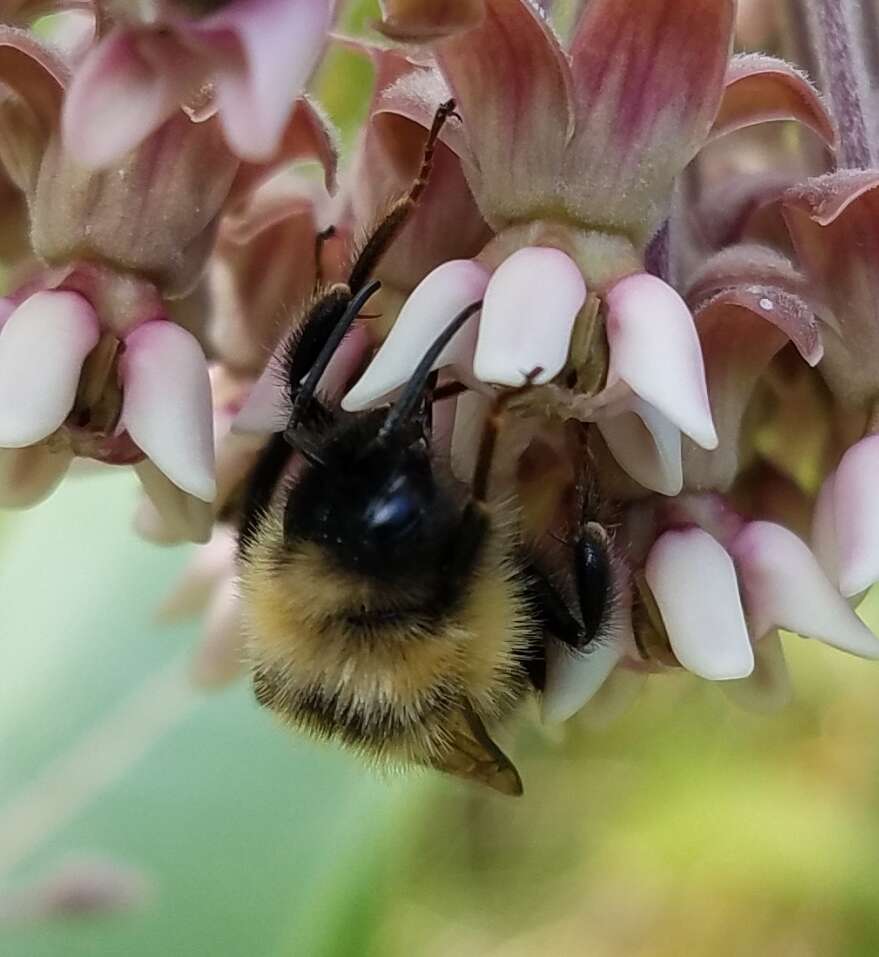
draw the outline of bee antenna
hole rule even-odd
[[[345,335],[367,301],[382,286],[379,280],[373,280],[354,295],[322,348],[296,395],[286,431],[290,432],[295,429],[312,399],[322,376]]]
[[[408,421],[418,406],[432,372],[432,367],[444,349],[469,318],[482,308],[482,299],[470,304],[461,311],[437,337],[422,358],[408,382],[403,392],[389,411],[375,441],[380,443],[384,442]]]

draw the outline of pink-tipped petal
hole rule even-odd
[[[235,578],[230,577],[221,583],[209,602],[204,625],[203,638],[197,646],[190,663],[190,678],[195,687],[205,690],[219,690],[238,678],[245,670],[244,635],[241,603]]]
[[[153,320],[142,324],[127,337],[121,364],[124,398],[121,423],[135,442],[167,477],[183,491],[207,503],[211,502],[216,494],[211,389],[206,359],[198,342],[188,331],[167,320]]]
[[[709,680],[725,680],[742,678],[753,672],[754,656],[746,625],[733,560],[717,540],[698,527],[666,531],[651,548],[645,569],[646,579],[659,607],[675,656],[685,668]]]
[[[289,418],[290,404],[283,380],[282,362],[282,352],[279,348],[274,354],[251,390],[246,401],[232,423],[232,432],[244,434],[263,434],[283,431]]]
[[[73,405],[84,359],[99,341],[100,329],[96,313],[83,297],[74,292],[39,292],[29,298],[9,317],[0,333],[0,447],[19,448],[33,444],[47,437],[62,425]]]
[[[839,588],[839,559],[835,509],[835,484],[836,472],[827,477],[822,485],[815,503],[812,520],[811,537],[812,550],[827,577],[835,586]]]
[[[764,636],[754,646],[755,664],[753,673],[746,678],[723,682],[720,687],[731,701],[745,710],[760,714],[771,714],[780,711],[790,702],[792,695],[790,678],[781,641],[777,631]]]
[[[408,380],[422,356],[440,333],[462,309],[483,297],[489,278],[488,270],[479,263],[468,260],[453,260],[438,267],[419,284],[406,301],[388,336],[363,375],[345,397],[341,406],[347,411],[362,410],[385,399]],[[455,364],[465,369],[471,364],[478,320],[474,317],[458,332],[436,361],[434,368]]]
[[[673,182],[704,142],[719,105],[732,41],[735,0],[589,0],[576,29],[571,52],[577,119],[576,134],[568,154],[566,178],[584,194],[579,211],[583,220],[608,224],[646,243],[667,212]]]
[[[74,455],[70,450],[50,450],[45,444],[25,448],[0,449],[0,508],[8,509],[32,507],[47,498],[56,488],[66,473]]]
[[[616,643],[600,644],[585,652],[575,653],[559,642],[547,642],[547,662],[546,681],[542,702],[542,717],[546,723],[558,723],[566,721],[575,714],[597,693],[619,661],[621,653]]]
[[[834,130],[833,123],[818,93],[805,75],[786,61],[762,54],[750,53],[734,57],[729,65],[723,97],[711,131],[711,139],[748,126],[769,121],[796,120],[809,128],[829,146],[834,144]]]
[[[608,309],[607,332],[610,349],[610,380],[622,379],[646,402],[653,406],[703,448],[712,449],[718,445],[709,403],[702,355],[692,315],[684,302],[673,288],[656,277],[642,272],[626,277],[615,284],[607,294]]]
[[[598,419],[597,426],[610,451],[618,463],[633,479],[646,488],[670,496],[678,495],[683,484],[680,430],[655,409],[636,397],[632,397],[630,411]]]
[[[879,436],[873,435],[863,439],[847,450],[840,462],[833,483],[834,523],[836,533],[839,585],[843,595],[850,597],[857,595],[879,580],[879,501],[876,494],[879,475]]]
[[[729,546],[738,568],[752,633],[757,639],[777,626],[818,640],[844,651],[867,658],[879,658],[879,642],[827,578],[810,549],[794,534],[781,526],[757,520],[746,525]]]
[[[266,160],[277,151],[295,101],[302,92],[323,51],[333,15],[333,3],[328,0],[233,0],[216,13],[203,19],[194,32],[213,52],[218,64],[214,77],[218,110],[230,146],[242,158],[253,161]],[[228,45],[230,37],[237,41],[237,55],[230,56]]]
[[[514,387],[523,385],[528,374],[537,368],[542,371],[533,381],[537,385],[549,382],[561,371],[567,359],[574,322],[586,298],[586,286],[580,270],[569,256],[557,249],[542,247],[530,247],[519,250],[504,260],[493,274],[486,290],[473,367],[475,376],[482,382]]]
[[[76,71],[64,102],[62,128],[65,145],[79,162],[91,168],[105,167],[125,155],[173,114],[187,92],[190,76],[185,66],[187,57],[177,47],[175,42],[152,31],[139,31],[117,26],[93,48]]]
[[[146,459],[136,464],[134,468],[147,495],[161,519],[161,525],[156,527],[162,535],[151,540],[164,544],[188,541],[203,544],[210,540],[214,516],[210,504],[185,492],[173,482],[150,460]]]

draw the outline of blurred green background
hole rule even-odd
[[[795,702],[778,715],[752,715],[734,708],[716,687],[681,674],[652,679],[634,707],[606,728],[584,718],[550,734],[525,721],[514,749],[526,783],[526,796],[515,802],[429,776],[388,782],[375,777],[342,754],[292,738],[255,706],[244,683],[211,697],[189,691],[185,671],[196,627],[158,628],[154,611],[188,557],[188,548],[165,550],[139,542],[129,528],[136,490],[132,475],[115,472],[73,478],[34,512],[5,515],[0,526],[0,593],[3,609],[0,649],[0,887],[7,901],[77,855],[97,856],[138,872],[149,887],[142,900],[120,914],[27,921],[8,914],[0,923],[0,953],[7,957],[152,957],[159,954],[232,957],[379,955],[739,955],[865,955],[879,953],[879,747],[879,677],[876,666],[792,637],[785,642],[795,687]]]

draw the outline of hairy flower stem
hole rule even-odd
[[[866,70],[858,40],[860,34],[857,28],[857,0],[809,0],[812,40],[822,74],[823,83],[837,125],[839,144],[837,161],[840,168],[859,169],[874,168],[877,164],[876,150],[866,109]]]

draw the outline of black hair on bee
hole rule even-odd
[[[365,262],[373,265],[400,227],[424,183],[438,129],[455,104],[447,102],[437,113],[418,182],[368,241],[346,284],[333,287],[318,299],[288,349],[286,364],[292,410],[286,431],[272,438],[251,477],[240,533],[240,581],[246,616],[248,652],[257,700],[293,726],[322,739],[332,739],[387,767],[426,766],[477,781],[510,796],[523,791],[517,770],[490,737],[486,727],[507,718],[532,689],[541,688],[545,631],[575,647],[585,647],[603,627],[607,610],[593,589],[606,587],[608,574],[602,555],[603,539],[589,526],[574,548],[581,617],[573,616],[548,578],[525,555],[515,522],[487,498],[491,462],[505,404],[520,389],[498,394],[486,423],[470,487],[458,482],[432,452],[428,423],[434,394],[431,367],[453,336],[482,306],[476,301],[457,315],[429,348],[391,408],[348,414],[323,402],[315,393],[321,376],[345,334],[379,284],[369,280]],[[300,454],[292,475],[283,477],[294,452]]]

